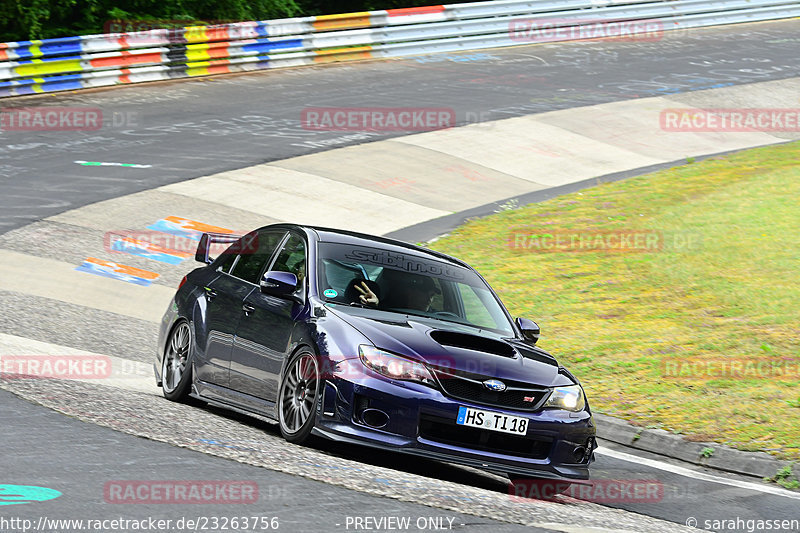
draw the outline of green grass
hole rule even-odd
[[[508,210],[467,224],[430,246],[468,261],[488,279],[514,315],[535,319],[542,326],[541,346],[554,354],[581,379],[595,411],[686,434],[688,438],[722,443],[747,450],[765,450],[785,458],[800,459],[800,169],[800,143],[789,143],[706,160],[611,184],[603,185],[523,208]],[[646,251],[545,251],[512,247],[514,230],[538,236],[556,231],[581,232],[650,231],[663,241],[663,247]],[[721,375],[691,374],[674,377],[664,365],[689,362],[772,364],[785,375],[733,374]]]

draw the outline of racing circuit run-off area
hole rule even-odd
[[[0,486],[0,533],[125,532],[437,532],[628,533],[800,531],[800,287],[797,274],[800,180],[800,5],[794,0],[483,1],[427,6],[420,1],[337,4],[309,0],[195,4],[112,2],[67,5],[47,1],[0,9]]]

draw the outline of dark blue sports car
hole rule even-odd
[[[212,404],[278,420],[281,433],[289,442],[300,443],[312,435],[473,466],[517,478],[586,479],[595,447],[595,426],[580,382],[549,354],[535,346],[540,331],[536,323],[519,317],[514,321],[490,287],[474,269],[453,257],[390,239],[331,229],[282,224],[266,226],[239,238],[205,233],[198,246],[197,259],[207,264],[185,276],[162,321],[155,367],[156,378],[166,398],[179,401],[191,396]],[[223,241],[231,245],[214,260],[209,259],[209,250]]]

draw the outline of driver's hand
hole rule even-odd
[[[355,288],[360,294],[359,298],[362,304],[368,304],[377,306],[379,302],[378,297],[371,290],[366,284],[363,280],[360,285],[358,284],[354,285]]]

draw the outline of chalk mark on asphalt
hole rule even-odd
[[[761,485],[750,482],[732,479],[718,477],[714,475],[699,471],[646,458],[640,456],[606,448],[600,448],[595,453],[628,462],[654,468],[693,479],[706,481],[759,492],[800,500],[800,493],[791,492],[776,486],[766,485]]]

